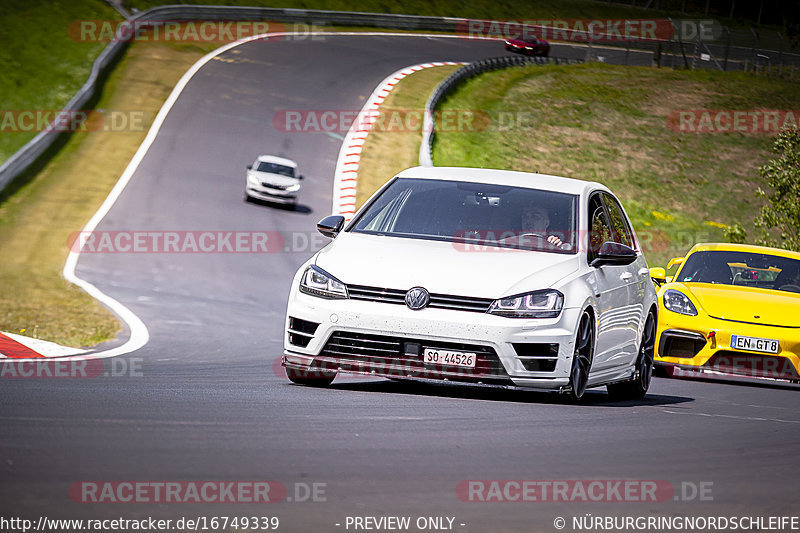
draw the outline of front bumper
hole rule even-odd
[[[660,310],[655,362],[657,366],[687,369],[705,372],[710,374],[719,373],[761,378],[800,380],[800,329],[783,327],[758,325],[718,319],[702,314],[693,317],[678,314],[664,309],[663,304]],[[779,340],[779,352],[774,354],[746,351],[731,347],[731,335]]]
[[[255,187],[248,184],[246,188],[246,193],[249,197],[271,202],[284,203],[288,204],[292,203],[296,203],[297,199],[296,192],[298,191],[291,192],[283,190],[273,189],[262,187]]]
[[[557,390],[567,385],[580,309],[564,309],[558,318],[550,319],[514,319],[476,312],[429,308],[414,312],[403,305],[346,299],[330,300],[313,297],[293,289],[288,305],[284,343],[284,364],[299,370],[319,369],[400,378],[432,379],[479,383],[503,384],[546,390]],[[476,353],[476,368],[423,363],[421,353],[426,348]]]

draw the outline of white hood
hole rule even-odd
[[[346,284],[406,290],[416,286],[422,286],[432,293],[489,298],[496,298],[544,288],[557,288],[556,283],[579,268],[579,255],[487,247],[475,247],[468,251],[463,244],[416,239],[343,232],[328,246],[319,252],[315,264]]]

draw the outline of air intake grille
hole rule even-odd
[[[319,323],[304,320],[293,317],[289,317],[289,328],[288,332],[290,344],[305,348],[309,344],[319,325]]]
[[[436,294],[431,293],[428,308],[449,309],[484,313],[488,311],[493,299]],[[405,305],[405,295],[407,291],[403,290],[354,285],[348,285],[348,292],[351,299]]]
[[[513,343],[514,350],[520,358],[521,363],[527,371],[552,372],[555,370],[558,358],[559,345],[555,343]]]
[[[468,381],[504,381],[507,376],[505,370],[493,348],[488,346],[381,335],[336,331],[331,336],[318,357],[326,360],[322,364],[333,363],[347,369],[363,371],[375,370],[377,374],[384,375],[411,376],[433,379],[450,379]],[[476,353],[476,368],[464,368],[455,366],[424,363],[422,354],[425,348]],[[385,371],[389,364],[394,368],[389,371]],[[348,366],[348,362],[356,363]]]
[[[267,182],[262,182],[262,186],[278,190],[286,190],[293,186],[291,185],[284,185],[274,184]]]

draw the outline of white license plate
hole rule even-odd
[[[476,354],[469,352],[451,351],[428,348],[424,348],[423,354],[425,363],[463,367],[470,368],[474,368],[476,363]]]
[[[779,353],[780,349],[778,340],[732,335],[731,338],[731,346],[733,349],[769,353]]]

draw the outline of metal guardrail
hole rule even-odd
[[[455,71],[438,85],[427,100],[424,114],[423,139],[420,146],[419,159],[420,166],[433,167],[432,156],[432,150],[435,132],[434,112],[440,101],[464,80],[485,72],[519,66],[555,64],[570,64],[583,63],[585,60],[546,57],[502,56],[473,62]]]
[[[33,166],[56,142],[61,136],[67,134],[58,126],[64,121],[69,121],[70,114],[81,110],[94,96],[98,87],[98,81],[108,70],[124,49],[127,43],[121,42],[112,42],[103,50],[93,64],[89,77],[83,86],[64,107],[49,128],[40,132],[7,160],[0,168],[0,193],[4,190],[6,186]]]

